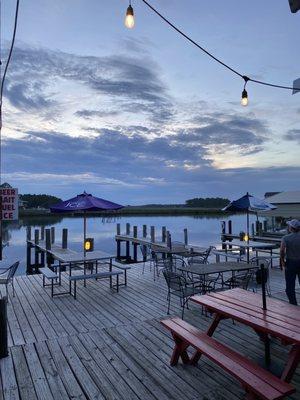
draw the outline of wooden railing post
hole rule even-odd
[[[121,258],[121,241],[118,239],[116,239],[117,251],[117,259],[120,260]],[[117,235],[120,235],[121,233],[121,228],[120,223],[117,223],[116,227],[116,231]]]
[[[62,247],[63,249],[67,249],[68,247],[68,230],[67,228],[63,228],[62,233]]]
[[[184,244],[187,245],[188,245],[188,232],[187,228],[184,228]]]
[[[133,242],[133,261],[136,262],[137,262],[137,250],[138,244],[135,242]],[[137,238],[138,234],[138,231],[137,226],[134,226],[133,229],[133,237],[136,238]]]
[[[130,242],[128,241],[126,241],[126,261],[129,262],[130,260]],[[130,234],[130,224],[128,223],[126,223],[126,235],[129,236]]]

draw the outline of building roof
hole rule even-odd
[[[296,191],[291,191],[281,192],[272,196],[268,197],[268,202],[272,203],[273,204],[300,204],[300,190]]]
[[[266,192],[264,196],[266,198],[268,198],[275,195],[279,193],[282,193],[280,192]]]

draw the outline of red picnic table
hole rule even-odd
[[[212,293],[200,296],[200,295],[191,296],[191,300],[207,308],[210,312],[214,313],[214,318],[207,332],[207,336],[212,336],[218,325],[222,319],[230,318],[253,328],[258,335],[264,340],[268,340],[270,335],[281,339],[282,345],[291,345],[287,362],[280,378],[283,381],[290,382],[297,367],[300,361],[300,307],[295,306],[283,301],[272,299],[268,299],[267,306],[267,310],[262,310],[262,302],[261,295],[238,288],[216,293]],[[197,352],[193,357],[192,363],[196,363],[201,356],[201,352]]]

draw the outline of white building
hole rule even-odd
[[[296,191],[291,191],[281,192],[276,194],[272,196],[268,196],[266,199],[269,203],[274,204],[277,208],[277,209],[269,212],[265,215],[272,216],[278,216],[286,218],[300,218],[300,190]]]

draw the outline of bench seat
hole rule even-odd
[[[237,261],[241,261],[243,260],[243,256],[239,254],[230,252],[228,252],[220,250],[216,250],[212,252],[216,257],[216,262],[220,262],[220,257],[225,257],[227,260],[227,258],[236,259]]]
[[[183,363],[195,365],[198,361],[202,353],[238,380],[244,388],[248,394],[248,399],[279,400],[295,392],[295,389],[288,383],[280,379],[247,358],[219,342],[193,326],[177,317],[170,319],[160,321],[171,332],[175,342],[175,346],[171,360],[171,365],[176,365],[181,356]],[[186,350],[191,345],[196,351],[194,355],[190,358]]]
[[[58,275],[48,267],[41,267],[43,268],[39,268],[39,272],[43,275],[43,287],[50,286],[51,286],[51,295],[53,298],[54,290],[54,285],[59,285],[60,283],[59,275]],[[47,279],[51,281],[51,283],[50,284],[46,284],[45,279]],[[56,280],[59,279],[59,282],[54,283],[55,279]]]
[[[44,268],[39,268],[39,272],[46,278],[50,280],[53,279],[57,279],[58,277],[58,275],[49,268],[47,267],[42,267]]]
[[[127,271],[131,269],[131,266],[115,261],[112,262],[112,267],[114,267],[123,271],[124,271],[124,283],[120,284],[121,285],[127,286]]]
[[[82,280],[87,281],[85,280],[91,279],[95,279],[110,278],[110,286],[113,287],[112,282],[112,277],[115,276],[117,277],[117,282],[116,287],[118,293],[119,287],[119,276],[124,272],[118,271],[106,271],[102,272],[99,272],[90,274],[72,275],[68,277],[70,284],[70,294],[72,294],[71,285],[72,281],[74,284],[74,293],[73,295],[76,300],[77,292],[77,281]]]

